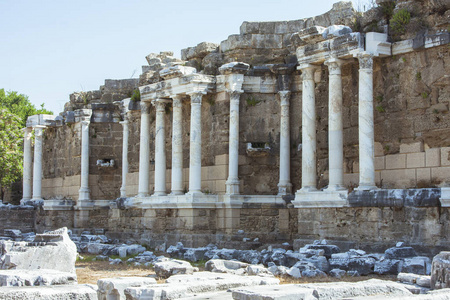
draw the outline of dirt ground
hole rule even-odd
[[[158,283],[163,283],[165,280],[158,280],[154,271],[153,268],[141,266],[136,266],[128,265],[125,263],[117,265],[110,265],[108,261],[77,261],[76,266],[76,271],[79,284],[97,284],[97,279],[117,277],[153,277],[157,279]],[[396,281],[397,276],[394,275],[390,276],[368,275],[370,276],[362,276],[356,277],[346,276],[339,279],[331,277],[319,278],[304,278],[296,279],[289,277],[278,277],[282,284],[315,283],[320,282],[336,282],[340,281],[353,282],[368,280],[374,278],[378,279]]]

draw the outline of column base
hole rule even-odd
[[[126,188],[124,187],[123,186],[120,190],[120,197],[122,198],[126,198]]]
[[[361,184],[356,188],[354,189],[360,191],[375,190],[380,189],[376,186],[371,184]]]
[[[173,196],[178,195],[184,195],[185,193],[181,190],[174,190],[168,195],[175,195]]]
[[[90,201],[90,189],[88,188],[80,188],[79,191],[79,196],[78,201]]]
[[[58,199],[50,199],[45,201],[44,202],[44,210],[72,210],[74,204],[72,200]]]
[[[308,192],[300,190],[295,194],[295,200],[291,202],[295,208],[313,208],[336,207],[344,207],[349,205],[347,200],[348,196],[348,190],[332,191],[327,190],[323,191],[312,191]]]
[[[240,194],[240,181],[237,179],[230,179],[226,181],[226,194],[229,195],[236,195]]]
[[[441,190],[441,196],[440,200],[441,204],[441,207],[450,207],[450,187],[442,187]]]
[[[292,193],[292,184],[290,183],[279,183],[278,186],[278,195],[291,195]]]
[[[167,196],[167,193],[165,192],[160,191],[156,191],[149,197],[156,197],[163,196]]]

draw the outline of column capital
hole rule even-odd
[[[156,111],[159,112],[163,112],[165,110],[165,106],[168,102],[168,100],[166,99],[161,98],[157,98],[157,99],[152,100],[151,104],[156,107]]]
[[[290,98],[291,92],[287,90],[283,91],[280,91],[277,93],[280,103],[281,106],[289,106],[290,104]]]
[[[360,52],[356,54],[355,55],[355,56],[358,60],[359,61],[360,69],[367,69],[372,70],[373,68],[373,54],[372,54],[365,52]]]
[[[128,119],[126,119],[124,120],[119,122],[119,124],[123,125],[124,126],[128,125],[129,123]]]
[[[169,97],[172,99],[172,106],[175,107],[182,107],[182,101],[185,96],[180,94],[177,94]]]
[[[24,135],[31,135],[32,129],[31,127],[26,127],[21,129],[24,133]]]
[[[332,75],[341,75],[341,68],[344,63],[344,61],[340,59],[333,57],[332,57],[327,60],[323,63],[327,66],[329,70],[329,74]]]
[[[318,66],[310,64],[302,64],[298,66],[297,69],[302,71],[302,75],[301,75],[303,80],[314,80],[314,73],[318,67]]]
[[[140,103],[141,114],[149,114],[150,112],[151,103],[150,102],[142,101]]]
[[[80,123],[85,126],[89,126],[91,122],[89,121],[91,120],[81,120]]]
[[[205,93],[203,92],[196,91],[194,92],[188,93],[191,99],[191,104],[194,103],[201,104],[202,102],[202,98]]]

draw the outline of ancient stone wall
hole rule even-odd
[[[9,205],[0,205],[0,231],[2,234],[5,229],[18,229],[24,232],[33,232],[35,229],[35,219],[36,221],[35,212],[36,212],[33,207],[25,207]]]

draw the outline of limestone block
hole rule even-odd
[[[397,277],[397,280],[401,282],[411,284],[415,284],[418,278],[419,279],[421,277],[420,275],[412,273],[399,273]]]
[[[205,270],[208,271],[218,273],[227,273],[241,275],[245,273],[245,269],[247,268],[248,264],[243,262],[227,260],[219,259],[212,259],[208,261],[207,261],[205,265]]]
[[[379,157],[375,157],[374,160],[375,170],[384,170],[385,168],[385,157],[383,156],[377,156]]]
[[[35,300],[35,299],[46,300],[52,300],[56,299],[61,300],[97,300],[97,288],[92,285],[84,284],[82,285],[62,285],[50,286],[4,287],[0,289],[0,299]]]
[[[380,156],[384,156],[384,150],[382,144],[378,142],[375,142],[374,145],[374,153],[375,157]]]
[[[400,153],[410,153],[423,152],[424,150],[423,143],[421,142],[417,142],[415,143],[405,144],[401,144],[400,147]]]
[[[215,183],[215,192],[218,193],[225,193],[226,191],[226,180],[216,180]]]
[[[55,270],[48,269],[30,270],[20,270],[16,269],[14,270],[0,270],[0,286],[4,287],[9,286],[41,286],[56,285],[60,285],[77,284],[77,276],[73,273],[62,272]]]
[[[450,172],[450,167],[438,167],[434,168],[431,168],[431,177],[433,181],[440,182],[449,182],[450,180],[449,176]]]
[[[386,155],[385,160],[386,158],[386,169],[401,169],[406,168],[406,154],[395,154],[391,155]]]
[[[207,170],[207,179],[210,180],[226,180],[228,176],[228,170],[227,166],[223,165],[221,166],[209,166]]]
[[[410,168],[418,168],[425,167],[425,153],[423,152],[420,152],[416,153],[408,153],[407,156],[407,163],[406,161],[407,166],[405,167]]]
[[[417,255],[412,247],[393,247],[388,249],[385,252],[385,258],[390,259],[400,259],[404,258],[413,257]]]
[[[418,185],[420,182],[425,183],[431,183],[431,169],[429,168],[418,168],[420,169],[416,169],[416,178]]]
[[[441,150],[441,166],[450,166],[450,147],[442,147]]]
[[[171,260],[173,259],[165,261],[157,262],[154,265],[156,275],[160,278],[167,278],[173,275],[178,274],[192,274],[197,271],[198,271],[198,268],[196,268],[192,267],[190,263],[186,261],[176,260]]]
[[[405,188],[412,187],[416,185],[416,174],[415,169],[404,169],[402,170],[385,170],[381,171],[381,179],[384,186],[391,188]],[[386,165],[388,165],[387,163],[386,161]]]
[[[428,267],[426,266],[431,265],[431,262],[429,258],[425,257],[414,257],[412,258],[408,258],[404,259],[402,268],[402,272],[409,273],[411,273],[423,275],[427,275],[429,272],[427,271]]]
[[[126,299],[124,292],[125,289],[129,287],[140,287],[144,286],[153,285],[157,283],[154,278],[138,277],[119,277],[117,278],[111,278],[99,279],[97,282],[98,287],[97,294],[99,300]]]
[[[1,269],[26,269],[30,270],[41,269],[50,269],[57,270],[62,272],[75,273],[75,263],[77,254],[77,250],[75,245],[68,235],[66,227],[60,229],[42,234],[37,234],[33,243],[29,244],[25,242],[18,242],[14,243],[6,241],[0,241],[0,257],[1,255],[0,263]]]
[[[442,251],[437,255],[433,258],[431,270],[431,289],[439,289],[450,288],[450,252],[446,251]]]
[[[228,154],[223,154],[221,155],[216,155],[215,158],[215,164],[216,166],[221,165],[228,165],[228,159],[229,161]]]
[[[375,262],[374,268],[374,272],[377,274],[382,275],[397,275],[400,271],[401,264],[401,260],[395,259],[382,259],[382,260]]]

